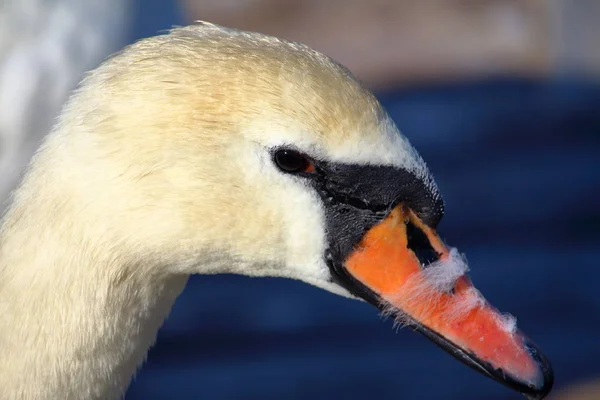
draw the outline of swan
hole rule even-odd
[[[202,22],[131,44],[88,75],[68,101],[55,126],[32,159],[0,224],[0,399],[108,399],[121,397],[190,275],[223,273],[294,278],[337,294],[370,302],[399,323],[410,325],[467,365],[535,400],[544,398],[552,388],[553,372],[544,354],[516,328],[515,319],[496,310],[482,297],[468,278],[465,257],[442,241],[435,230],[443,214],[443,200],[425,164],[374,97],[341,65],[301,44]]]

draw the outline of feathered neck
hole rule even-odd
[[[163,276],[134,272],[148,269],[138,268],[140,263],[158,262],[118,252],[118,242],[111,248],[96,242],[88,229],[83,229],[73,221],[76,215],[71,215],[71,219],[56,215],[60,208],[49,196],[27,197],[27,181],[4,218],[0,234],[0,390],[0,399],[82,399],[109,399],[121,397],[137,367],[143,360],[148,349],[154,342],[158,330],[187,281],[187,275]]]

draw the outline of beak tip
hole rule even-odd
[[[554,373],[550,362],[546,356],[541,351],[538,346],[534,344],[531,340],[526,340],[525,345],[529,353],[538,366],[540,371],[540,378],[533,384],[529,393],[522,393],[530,400],[542,400],[549,394],[553,387],[554,381]]]

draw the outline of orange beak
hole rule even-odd
[[[362,239],[343,264],[344,274],[354,288],[359,287],[355,292],[391,314],[401,322],[412,326],[460,360],[472,367],[533,399],[543,399],[549,392],[553,383],[553,374],[550,364],[538,348],[517,329],[513,318],[502,314],[485,301],[465,274],[467,266],[455,249],[449,250],[433,229],[423,224],[410,209],[403,205],[398,205],[379,223],[366,232]]]

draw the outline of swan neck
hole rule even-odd
[[[6,214],[0,233],[0,355],[0,398],[46,399],[105,399],[120,398],[156,337],[157,332],[187,280],[187,275],[153,275],[134,271],[147,271],[140,267],[152,261],[139,258],[127,258],[114,250],[97,245],[83,232],[54,225],[50,216],[42,217],[34,208],[24,209],[14,205]]]

